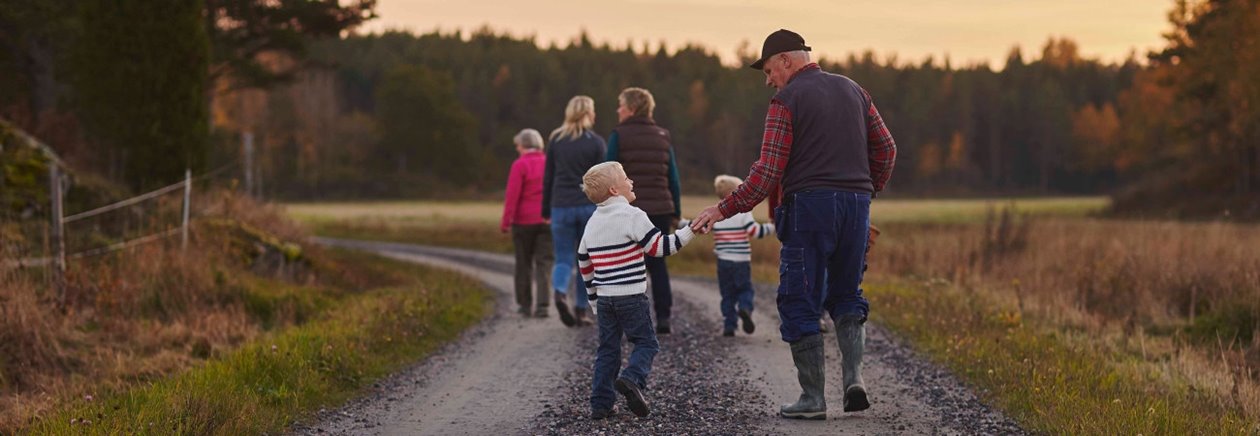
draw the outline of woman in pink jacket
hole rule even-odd
[[[511,230],[515,251],[515,293],[520,315],[531,316],[531,306],[535,307],[532,315],[540,318],[548,316],[550,281],[550,273],[553,267],[554,254],[549,220],[544,219],[541,214],[543,199],[543,182],[545,163],[542,138],[539,132],[533,129],[524,129],[513,138],[519,157],[512,165],[507,183],[504,209],[500,229],[504,234]],[[534,280],[536,297],[531,298],[531,276]]]

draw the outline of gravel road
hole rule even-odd
[[[322,410],[311,422],[293,427],[294,434],[401,434],[470,435],[535,434],[577,435],[600,434],[1025,434],[1014,422],[980,402],[972,392],[941,368],[923,359],[876,324],[868,324],[868,341],[864,373],[872,403],[871,410],[840,414],[840,364],[833,336],[827,335],[827,397],[831,412],[826,421],[792,421],[776,417],[779,404],[792,401],[800,393],[787,345],[778,339],[773,286],[758,286],[754,320],[759,328],[754,334],[720,337],[719,294],[714,280],[675,278],[674,334],[660,336],[661,348],[650,377],[648,393],[654,410],[648,418],[635,418],[620,402],[617,415],[605,421],[590,421],[588,400],[596,336],[595,327],[565,328],[555,315],[547,319],[524,318],[516,314],[512,294],[512,256],[457,249],[404,244],[318,238],[319,243],[373,252],[387,257],[450,269],[479,278],[498,295],[491,316],[422,362],[375,384],[359,398],[335,410]]]

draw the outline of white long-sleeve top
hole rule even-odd
[[[750,212],[742,212],[713,224],[712,233],[714,237],[714,252],[717,258],[721,260],[736,262],[751,262],[751,251],[750,238],[760,239],[775,233],[775,226],[771,223],[758,223]],[[689,221],[684,220],[678,225],[683,226],[689,225]]]
[[[750,212],[743,212],[718,222],[713,225],[712,233],[714,237],[714,251],[718,259],[729,261],[746,262],[751,261],[751,251],[750,238],[760,239],[775,233],[775,226],[771,223],[762,224],[757,222]]]
[[[664,257],[676,253],[695,236],[689,228],[683,227],[671,235],[666,235],[653,225],[644,211],[633,206],[622,196],[614,196],[599,204],[586,226],[578,250],[578,260],[580,269],[588,294],[600,297],[633,295],[646,292],[646,275],[644,256]]]

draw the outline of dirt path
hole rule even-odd
[[[315,424],[294,429],[299,434],[541,434],[639,433],[648,432],[706,434],[753,433],[792,434],[1009,434],[1022,432],[1008,419],[992,411],[942,369],[923,361],[877,326],[870,325],[864,375],[871,393],[872,409],[858,413],[831,413],[827,421],[790,421],[775,417],[779,404],[794,400],[799,390],[787,345],[778,339],[772,289],[758,289],[755,334],[725,338],[719,336],[719,296],[714,282],[700,279],[675,279],[676,323],[685,320],[687,331],[661,338],[662,352],[653,371],[652,396],[660,411],[647,419],[635,419],[626,413],[606,422],[585,421],[594,329],[565,329],[554,317],[543,320],[522,318],[513,311],[510,256],[455,249],[389,243],[320,239],[325,244],[374,252],[397,259],[446,268],[480,278],[498,293],[493,315],[461,338],[414,367],[377,384],[369,394],[336,411],[324,411]],[[828,374],[827,399],[831,410],[840,410],[839,359],[833,336],[827,334]],[[704,379],[704,374],[733,380]]]

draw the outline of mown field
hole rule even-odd
[[[876,200],[871,219],[885,231],[871,254],[866,290],[876,320],[888,326],[937,361],[948,366],[1027,428],[1038,432],[1102,434],[1252,434],[1260,431],[1260,249],[1260,227],[1244,224],[1163,222],[1103,219],[1091,216],[1107,206],[1104,198],[979,199],[975,200]],[[321,235],[402,241],[511,252],[511,240],[496,229],[501,209],[497,203],[392,202],[359,204],[288,204],[287,211]],[[702,238],[669,261],[672,274],[711,276],[714,272],[711,239]],[[777,282],[777,240],[754,242],[754,279]],[[716,200],[708,197],[687,197],[683,216],[690,216]],[[754,214],[764,221],[769,213],[763,205]]]

